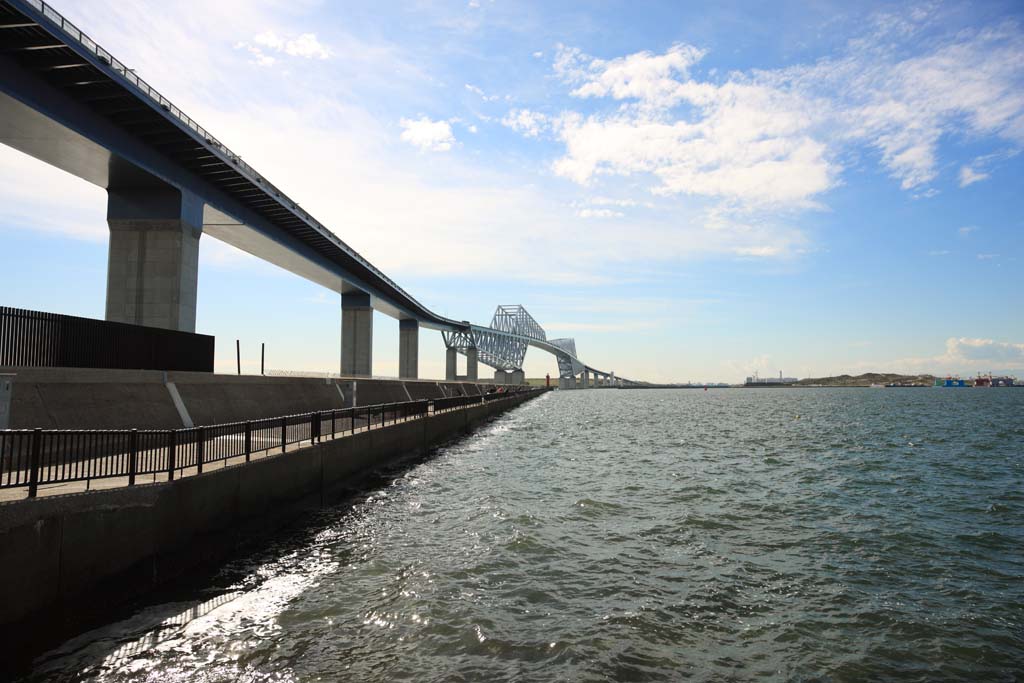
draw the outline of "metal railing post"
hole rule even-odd
[[[336,410],[332,408],[331,413],[331,437],[333,440],[336,433]]]
[[[201,474],[203,470],[203,464],[205,447],[205,428],[200,426],[197,430],[197,474]]]
[[[29,498],[34,498],[37,496],[39,476],[41,453],[42,429],[38,428],[33,431],[30,449],[30,467],[29,490],[28,494]]]
[[[319,414],[315,412],[310,414],[310,445],[314,445],[316,443],[318,435],[317,433],[319,426]]]
[[[351,435],[354,435],[355,431],[356,414],[355,407],[348,410],[350,417],[350,431]]]
[[[129,461],[128,486],[134,486],[135,484],[137,469],[138,443],[138,430],[133,428],[130,434],[129,453]]]
[[[281,417],[281,452],[285,453],[286,449],[287,427],[287,417]]]
[[[245,460],[247,463],[251,461],[251,453],[252,449],[251,446],[252,426],[250,421],[246,421],[245,424],[244,443],[245,455]]]
[[[174,481],[174,476],[176,453],[177,430],[171,430],[169,434],[168,449],[168,481]]]

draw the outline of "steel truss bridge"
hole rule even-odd
[[[465,355],[472,349],[476,349],[479,361],[498,370],[512,372],[521,370],[528,347],[532,346],[554,355],[558,364],[560,379],[569,380],[581,375],[607,378],[609,383],[628,385],[637,384],[631,380],[615,377],[614,372],[605,372],[587,365],[577,357],[575,340],[571,338],[548,339],[545,331],[522,305],[503,305],[497,307],[489,327],[469,324],[468,329],[441,331],[447,347]]]
[[[449,349],[475,356],[498,371],[520,371],[528,346],[554,354],[563,386],[577,375],[601,377],[609,384],[615,373],[597,370],[580,359],[573,339],[548,339],[544,330],[522,306],[499,306],[489,327],[451,319],[428,309],[139,76],[43,0],[0,0],[0,142],[107,190],[111,245],[107,293],[107,319],[194,332],[199,238],[205,233],[342,295],[342,368],[345,372],[346,343],[357,374],[371,374],[372,318],[364,312],[377,310],[399,320],[406,335],[400,359],[415,377],[418,327],[440,330]],[[160,275],[144,272],[143,259],[129,253],[133,239],[144,231],[159,231],[182,246],[163,253],[151,248],[144,262],[159,258]],[[616,377],[615,384],[640,384]]]

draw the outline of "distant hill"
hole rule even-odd
[[[845,374],[837,376],[818,378],[809,378],[798,381],[796,386],[818,385],[825,386],[842,386],[846,387],[867,386],[874,384],[885,384],[892,383],[932,385],[934,381],[934,376],[928,374],[916,375],[907,375],[891,373],[866,373],[856,376]]]

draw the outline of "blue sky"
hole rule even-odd
[[[1024,23],[1020,4],[744,3],[522,3],[490,2],[340,3],[233,0],[219,2],[58,2],[57,8],[428,306],[453,317],[487,323],[496,304],[523,303],[553,337],[573,336],[582,359],[625,376],[658,381],[736,381],[753,372],[806,376],[875,370],[964,374],[990,370],[1024,373]],[[0,234],[5,256],[0,276],[4,304],[93,317],[103,315],[106,265],[105,192],[5,147],[0,150]],[[337,371],[340,315],[337,295],[206,237],[202,240],[197,330],[217,335],[219,370],[233,368],[235,338],[241,339],[247,370],[257,368],[259,343],[266,341],[270,368]],[[375,374],[397,374],[397,321],[375,316]],[[438,333],[421,333],[421,374],[443,377],[443,345]],[[553,358],[535,350],[526,357],[528,375],[557,374]]]

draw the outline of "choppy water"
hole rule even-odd
[[[32,678],[177,681],[742,680],[941,680],[1008,681],[1020,679],[1024,664],[1024,390],[923,390],[562,391],[529,403],[422,463],[391,476],[383,486],[350,505],[325,510],[257,555],[236,560],[208,585],[188,586],[123,620],[80,636],[38,660]]]

